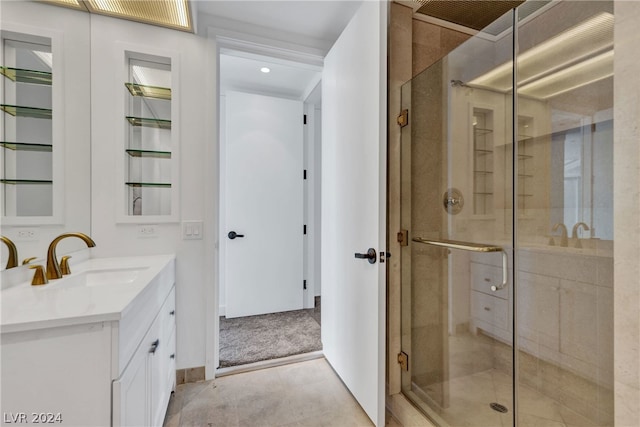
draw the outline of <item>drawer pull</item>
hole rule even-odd
[[[492,310],[488,307],[484,307],[484,310],[486,311],[490,311]]]
[[[491,279],[489,278],[484,278],[484,281],[487,282],[491,282]]]
[[[170,359],[175,359],[175,354],[171,354],[170,357]]]
[[[150,353],[154,355],[159,345],[159,339],[156,339],[151,345],[149,352]]]
[[[175,310],[172,310],[172,312],[171,310],[169,314],[173,316],[174,314],[175,316]]]

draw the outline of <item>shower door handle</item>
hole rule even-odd
[[[375,263],[377,258],[376,256],[376,252],[374,248],[369,248],[367,252],[368,253],[355,253],[355,258],[362,259],[368,259],[368,260],[370,264],[374,264]]]
[[[456,249],[474,252],[502,252],[502,282],[498,285],[493,285],[489,288],[494,292],[503,289],[508,285],[508,257],[506,251],[500,246],[480,244],[459,241],[447,240],[425,239],[420,237],[412,238],[412,241],[419,243],[451,249]]]

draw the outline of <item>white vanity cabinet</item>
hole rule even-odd
[[[0,405],[4,414],[2,426],[24,413],[26,417],[20,425],[35,425],[43,422],[32,422],[32,414],[51,414],[59,419],[55,424],[66,426],[162,426],[170,395],[175,386],[175,257],[167,255],[126,259],[89,260],[85,271],[78,271],[68,277],[41,287],[19,286],[1,292],[2,316],[0,347],[2,370]],[[78,277],[113,273],[114,269],[129,278],[120,283],[95,285],[79,284]]]
[[[502,289],[495,291],[491,291],[491,286],[502,282],[502,266],[486,264],[477,262],[471,262],[471,299],[470,303],[471,309],[471,324],[474,331],[481,329],[489,334],[506,342],[511,342],[511,320],[510,297],[511,281]]]
[[[113,381],[113,426],[162,426],[171,391],[175,385],[175,291],[173,287],[169,295],[130,359],[125,354],[121,354],[120,360],[124,362],[124,368],[118,378]]]

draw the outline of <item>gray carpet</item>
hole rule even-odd
[[[321,350],[320,307],[320,298],[316,296],[316,308],[228,319],[223,316],[220,320],[220,368],[235,366]]]

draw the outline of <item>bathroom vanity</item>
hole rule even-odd
[[[50,423],[68,426],[162,426],[171,392],[175,386],[175,255],[90,259],[74,266],[72,274],[40,286],[21,283],[3,290],[0,294],[2,308],[0,329],[1,340],[2,396],[3,425],[17,423],[24,425]]]

